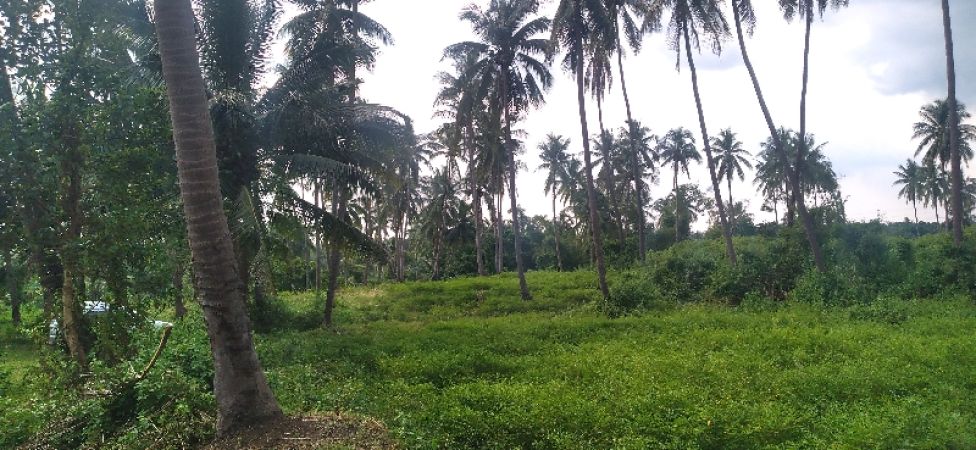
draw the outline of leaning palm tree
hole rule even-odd
[[[566,172],[569,159],[567,152],[571,140],[558,135],[549,134],[544,142],[538,146],[542,163],[537,169],[542,170],[547,170],[547,174],[545,186],[545,191],[552,195],[553,228],[555,241],[555,253],[557,261],[557,270],[562,271],[563,267],[560,249],[559,234],[559,218],[556,207],[557,198],[562,188],[562,180],[566,178]]]
[[[167,88],[176,146],[178,170],[196,282],[200,293],[214,360],[214,392],[218,406],[218,429],[225,433],[282,416],[282,412],[270,388],[255,351],[245,304],[242,297],[233,246],[220,192],[216,148],[204,81],[201,74],[195,38],[193,9],[189,0],[158,0],[155,4],[159,48],[164,78]]]
[[[662,165],[672,165],[674,174],[673,181],[673,187],[675,195],[675,217],[678,217],[678,210],[681,206],[678,192],[679,186],[678,181],[679,175],[682,171],[690,178],[689,166],[693,162],[701,163],[701,156],[696,148],[694,136],[689,130],[683,128],[671,129],[661,140],[658,149],[658,154]],[[675,229],[675,242],[680,241],[680,232],[676,220]]]
[[[548,68],[538,57],[550,58],[549,47],[546,40],[535,37],[550,30],[550,20],[543,17],[534,17],[538,11],[538,2],[534,0],[492,0],[486,10],[472,4],[465,9],[460,17],[471,24],[480,41],[468,41],[452,45],[445,50],[445,55],[458,59],[469,56],[478,60],[471,68],[479,73],[478,80],[491,82],[486,86],[492,95],[489,101],[497,105],[504,133],[503,142],[508,158],[508,188],[511,206],[516,262],[522,299],[527,300],[531,298],[525,278],[520,225],[518,214],[516,186],[516,145],[512,138],[512,127],[517,115],[532,107],[540,105],[544,100],[544,92],[551,86],[552,78]]]
[[[719,135],[713,139],[712,145],[715,149],[718,161],[718,176],[720,181],[723,180],[727,181],[730,207],[735,205],[732,194],[732,180],[737,176],[741,181],[745,179],[743,166],[752,170],[752,165],[747,157],[752,155],[742,147],[742,142],[738,141],[736,134],[729,128],[720,131]]]
[[[779,0],[781,9],[786,19],[790,21],[797,15],[805,21],[803,64],[801,96],[800,103],[800,121],[796,152],[794,156],[794,169],[800,172],[805,155],[808,150],[805,146],[807,129],[806,124],[806,102],[808,87],[809,69],[810,36],[815,11],[822,17],[828,6],[838,9],[848,5],[849,0]],[[826,263],[820,250],[819,245],[815,244],[816,239],[813,227],[812,219],[808,213],[800,186],[801,182],[799,174],[790,180],[794,199],[814,255],[815,264],[820,272],[826,272]]]
[[[786,149],[788,145],[782,138],[775,125],[761,89],[760,84],[745,44],[743,25],[745,25],[747,33],[752,34],[756,23],[756,17],[751,0],[731,0],[733,15],[740,52],[751,79],[758,102],[770,134],[773,145],[772,149],[780,154],[777,159],[787,159]],[[812,218],[804,204],[799,204],[799,208],[802,224],[814,258],[815,263],[820,271],[826,270],[826,265],[817,235],[814,229]],[[791,165],[786,164],[784,175],[790,185],[794,177]]]
[[[604,255],[602,230],[599,218],[596,191],[593,178],[593,164],[589,140],[590,138],[586,116],[585,71],[588,43],[603,38],[599,35],[594,35],[594,31],[613,29],[607,25],[610,19],[605,7],[600,0],[560,0],[553,21],[551,41],[553,48],[565,48],[567,54],[563,60],[563,68],[574,75],[577,85],[577,94],[583,149],[585,184],[592,249],[597,270],[600,288],[604,299],[609,298],[609,291],[606,279],[606,268]]]
[[[914,212],[916,228],[916,235],[918,235],[918,221],[917,201],[921,199],[924,191],[922,172],[921,168],[914,160],[908,159],[905,164],[899,166],[897,171],[894,172],[897,178],[893,185],[902,185],[898,194],[899,198],[904,198],[912,204]]]
[[[671,10],[671,15],[667,29],[672,48],[678,54],[678,68],[682,49],[682,42],[689,69],[708,170],[715,198],[715,203],[722,229],[727,255],[733,265],[738,263],[731,233],[731,227],[722,197],[709,137],[698,83],[698,78],[692,51],[693,46],[700,51],[700,41],[702,36],[709,41],[710,46],[715,53],[721,53],[721,41],[729,32],[728,24],[721,10],[721,0],[651,0],[650,4],[642,11],[644,18],[644,30],[655,30],[661,28],[661,18],[665,10]]]

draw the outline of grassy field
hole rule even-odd
[[[805,305],[681,306],[633,317],[609,319],[594,309],[595,281],[590,274],[529,274],[537,299],[526,304],[517,299],[517,283],[513,277],[412,284],[367,290],[348,290],[342,298],[339,332],[281,330],[259,336],[260,352],[280,400],[289,411],[354,411],[384,421],[408,448],[976,448],[976,309],[965,299],[914,302],[890,301],[855,308],[827,309]],[[291,297],[291,304],[312,307],[315,303],[308,297]]]
[[[629,317],[609,319],[598,310],[595,278],[589,273],[529,273],[536,300],[521,302],[513,276],[347,289],[340,298],[336,332],[317,329],[319,303],[310,294],[282,294],[283,307],[261,316],[258,350],[278,398],[290,413],[336,411],[374,417],[384,423],[405,448],[577,449],[712,448],[976,448],[976,309],[967,298],[914,301],[883,300],[865,307],[827,308],[801,304],[748,303],[736,309],[717,305],[677,305]],[[29,347],[8,345],[4,334],[0,366],[8,371],[31,363]],[[176,333],[162,367],[187,359],[185,336]],[[205,342],[192,347],[205,353]]]

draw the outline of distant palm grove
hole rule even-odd
[[[263,369],[251,335],[283,310],[289,292],[310,292],[315,325],[336,332],[342,324],[340,290],[418,281],[485,277],[510,272],[521,302],[546,304],[553,286],[534,284],[533,271],[580,272],[599,310],[613,318],[654,308],[658,301],[738,304],[757,298],[779,301],[809,297],[825,303],[847,296],[899,295],[913,298],[974,289],[976,185],[963,171],[974,156],[976,128],[957,94],[949,0],[927,2],[943,11],[946,47],[928,49],[946,56],[947,94],[920,107],[913,133],[917,151],[893,170],[899,195],[915,213],[899,223],[849,223],[838,173],[827,156],[828,136],[813,133],[825,118],[806,114],[810,51],[820,41],[816,26],[826,14],[842,13],[849,0],[776,0],[783,19],[804,28],[803,54],[781,55],[781,64],[802,65],[796,98],[799,123],[785,121],[795,115],[769,109],[763,91],[764,74],[753,67],[747,47],[757,23],[753,0],[549,0],[482,0],[457,11],[475,38],[445,47],[442,59],[451,69],[434,74],[441,87],[431,107],[439,127],[419,131],[409,116],[361,94],[363,72],[373,70],[379,51],[396,52],[395,36],[359,7],[381,8],[384,0],[5,0],[0,7],[0,257],[4,298],[13,326],[40,342],[55,328],[65,351],[45,349],[40,371],[89,396],[88,377],[126,366],[157,343],[136,338],[132,325],[163,310],[177,320],[200,309],[213,359],[201,389],[214,394],[217,430],[225,436],[283,415],[276,393],[283,376]],[[673,129],[652,129],[631,107],[652,100],[631,95],[627,84],[654,75],[629,71],[627,63],[651,39],[666,39],[675,55],[678,70],[688,79],[686,101],[695,105],[698,121]],[[736,130],[713,124],[695,64],[702,50],[718,52],[737,46],[751,83],[727,88],[754,92],[755,103],[740,107],[769,133],[762,142],[743,142]],[[557,71],[565,71],[574,81],[580,132],[567,136],[522,126],[547,101]],[[533,171],[544,175],[549,214],[528,216],[519,201],[540,192],[523,192],[519,177]],[[124,314],[100,328],[89,325],[90,302],[104,302]],[[607,97],[622,95],[626,122],[603,123]],[[743,201],[758,192],[773,221],[758,223]],[[106,414],[101,437],[132,420]],[[38,429],[0,440],[0,447],[20,445]],[[708,176],[706,185],[694,184],[690,173],[700,165]],[[139,377],[106,390],[134,389],[156,360]],[[430,1],[417,8],[455,8],[454,2]],[[63,448],[93,445],[95,433]],[[539,155],[541,166],[526,166],[526,154]],[[655,185],[668,188],[663,198],[650,195]],[[474,446],[447,440],[441,447]],[[0,364],[0,395],[7,384]]]

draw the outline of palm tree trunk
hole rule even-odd
[[[338,278],[341,267],[341,263],[342,255],[340,237],[337,231],[333,231],[330,242],[328,268],[328,282],[323,320],[323,326],[326,328],[331,328],[333,323],[333,314],[338,284]],[[346,214],[347,204],[348,198],[344,188],[337,185],[333,193],[332,212],[337,219],[343,221]]]
[[[679,186],[678,182],[679,172],[679,167],[678,162],[674,162],[674,180],[673,187],[675,198],[675,208],[674,217],[675,223],[674,227],[675,235],[675,244],[677,244],[680,240],[679,214],[680,210],[680,198],[678,190]]]
[[[936,223],[938,227],[938,230],[941,231],[942,225],[941,219],[939,213],[939,203],[937,199],[934,203],[934,207],[936,218]]]
[[[765,100],[755,71],[746,48],[743,34],[739,9],[739,0],[732,0],[733,13],[740,50],[745,65],[748,71],[761,109],[775,147],[785,162],[788,158],[785,152],[785,147],[776,128]],[[804,205],[801,215],[801,220],[815,260],[819,270],[825,271],[826,267],[812,221],[803,218],[803,216],[809,216]],[[796,176],[792,168],[787,164],[786,170],[787,180],[793,180]]]
[[[563,271],[563,266],[561,257],[559,233],[559,226],[556,205],[557,200],[555,192],[555,189],[553,189],[553,198],[552,202],[553,218],[553,227],[555,243],[555,254],[557,262],[557,271]]]
[[[732,194],[732,177],[731,172],[727,180],[727,184],[729,195],[729,202],[730,220],[733,234],[736,221],[735,214],[735,205]]]
[[[625,106],[627,116],[628,128],[631,134],[631,162],[633,173],[633,180],[635,188],[637,216],[637,225],[639,248],[639,257],[642,262],[646,261],[646,239],[645,220],[644,213],[643,184],[641,179],[642,171],[639,161],[637,144],[633,138],[636,133],[636,124],[633,120],[631,106],[624,73],[622,52],[623,54],[623,50],[618,32],[616,38],[618,62],[618,67]]]
[[[714,193],[726,248],[727,256],[733,265],[737,265],[737,258],[732,239],[730,227],[723,200],[720,191],[720,186],[716,175],[714,162],[710,146],[710,143],[705,122],[701,99],[698,87],[697,74],[691,50],[687,21],[683,26],[686,54],[692,78],[693,90],[699,119],[699,123],[703,139],[703,145],[706,155],[707,164]]]
[[[508,87],[507,79],[501,82],[502,103],[505,122],[505,145],[508,151],[509,191],[512,219],[512,224],[514,239],[514,248],[517,272],[519,280],[520,294],[522,300],[526,301],[532,298],[526,282],[522,250],[520,220],[517,205],[516,176],[517,172],[515,153],[516,148],[512,139],[511,122],[512,122],[508,92]],[[509,73],[506,68],[505,73]]]
[[[81,307],[76,291],[76,278],[78,270],[79,259],[77,244],[81,234],[82,223],[81,196],[81,169],[83,159],[76,134],[77,130],[75,124],[66,124],[62,132],[62,139],[65,150],[60,163],[62,182],[62,208],[69,222],[63,233],[62,239],[61,260],[63,269],[62,280],[62,300],[63,328],[70,355],[83,370],[87,370],[88,366],[87,356],[81,338]]]
[[[600,180],[603,184],[610,211],[610,216],[616,231],[618,241],[622,247],[625,239],[624,232],[624,227],[618,201],[618,196],[616,192],[616,187],[613,182],[614,174],[609,146],[605,145],[609,136],[607,131],[604,126],[602,102],[602,96],[596,95],[596,102],[598,109],[598,118],[600,130],[600,150],[603,161],[599,175]]]
[[[504,251],[503,232],[503,188],[499,188],[499,191],[495,200],[496,204],[495,212],[496,214],[495,221],[495,257],[496,273],[502,273],[504,269],[504,264],[503,255]],[[497,176],[497,183],[502,183],[501,176]]]
[[[913,206],[915,221],[915,231],[916,237],[920,236],[919,227],[919,223],[917,205],[916,199],[913,196],[912,201]]]
[[[796,154],[793,168],[796,174],[792,178],[793,193],[800,219],[805,230],[813,254],[815,265],[820,273],[826,273],[827,267],[825,259],[818,241],[813,221],[806,207],[803,193],[800,187],[800,176],[806,150],[806,104],[809,68],[810,35],[812,26],[813,14],[812,3],[808,3],[808,8],[806,16],[806,21],[803,70],[800,109],[800,128]]]
[[[232,241],[221,195],[213,130],[196,45],[193,11],[189,0],[157,0],[155,4],[158,40],[164,78],[167,88],[176,149],[180,187],[197,284],[202,293],[202,304],[214,361],[214,392],[218,407],[218,430],[224,435],[247,426],[280,418],[282,413],[270,389],[254,348],[249,321],[241,293]]]
[[[951,166],[951,192],[953,216],[952,221],[953,238],[955,246],[961,246],[963,238],[963,217],[964,213],[962,197],[963,181],[961,166],[960,137],[959,130],[959,117],[957,107],[955,66],[954,61],[954,48],[949,0],[942,0],[942,4],[947,71],[949,122],[949,139]]]
[[[22,317],[20,308],[21,302],[21,280],[20,269],[16,267],[16,263],[13,258],[11,245],[7,245],[5,249],[4,255],[6,290],[10,297],[11,313],[11,321],[15,328],[20,326]]]
[[[603,239],[599,216],[597,211],[596,196],[592,171],[593,167],[591,156],[585,102],[584,69],[584,60],[582,36],[579,36],[576,40],[575,44],[580,53],[576,59],[576,74],[578,103],[582,137],[585,172],[585,183],[587,194],[590,227],[591,232],[593,253],[596,263],[600,289],[605,301],[609,297],[609,290],[606,280],[606,271],[603,247]]]
[[[485,276],[487,273],[484,260],[483,237],[483,222],[481,190],[477,178],[477,168],[475,162],[476,157],[475,148],[471,140],[474,135],[473,127],[469,122],[466,127],[467,129],[466,138],[469,151],[469,184],[472,194],[472,207],[474,215],[475,230],[476,263],[478,276]]]
[[[315,297],[317,301],[320,297],[322,284],[321,281],[321,263],[322,259],[321,254],[322,243],[321,236],[321,230],[317,228],[314,230],[315,236],[315,250],[314,281]],[[314,182],[313,194],[314,198],[313,201],[316,208],[323,207],[321,186],[319,181]]]

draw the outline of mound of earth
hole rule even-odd
[[[229,437],[218,439],[201,450],[314,450],[337,449],[378,450],[396,449],[395,443],[382,423],[372,419],[336,414],[315,415],[317,416],[287,417],[275,422],[248,429]]]

